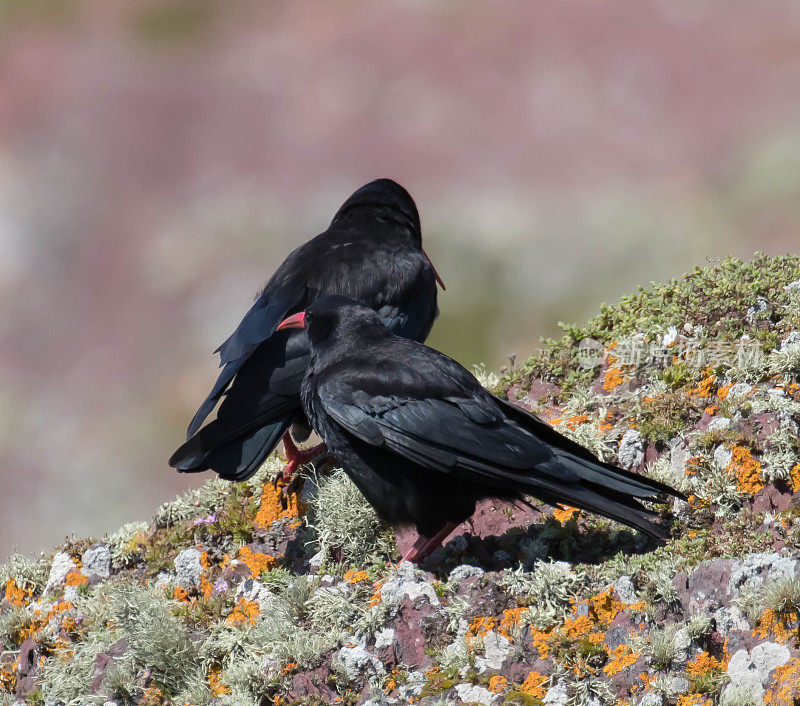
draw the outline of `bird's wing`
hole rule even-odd
[[[662,484],[602,462],[585,449],[563,437],[545,423],[522,411],[518,413],[477,386],[463,384],[465,379],[450,366],[425,355],[419,356],[407,365],[394,366],[395,376],[380,381],[379,366],[368,367],[362,362],[360,371],[326,376],[315,386],[318,399],[329,415],[348,433],[373,446],[381,446],[432,471],[449,474],[484,485],[498,494],[527,493],[552,504],[561,503],[589,510],[636,527],[656,537],[665,537],[664,529],[649,520],[655,513],[639,503],[637,499],[655,500],[664,492],[680,497],[679,493]],[[431,375],[431,368],[439,371],[440,377],[426,390],[419,377]]]

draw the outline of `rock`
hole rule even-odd
[[[732,422],[730,418],[724,417],[714,417],[709,423],[707,427],[707,431],[711,431],[722,430],[730,428]]]
[[[482,578],[484,574],[484,570],[479,567],[463,564],[454,568],[450,573],[448,581],[451,585],[457,585],[462,580],[475,577],[478,578]]]
[[[791,655],[789,649],[784,645],[772,642],[764,642],[755,646],[750,653],[745,649],[740,649],[735,652],[728,663],[727,673],[731,681],[731,687],[739,691],[749,692],[757,701],[763,697],[764,689],[772,671],[788,662]]]
[[[375,648],[378,649],[385,647],[389,647],[393,644],[395,637],[395,630],[390,627],[380,630],[375,633]]]
[[[717,630],[723,638],[727,637],[728,633],[733,630],[745,631],[750,629],[750,625],[741,610],[736,605],[731,605],[726,607],[721,607],[714,612],[713,616],[716,623]]]
[[[309,559],[309,566],[312,570],[317,571],[321,568],[325,559],[324,551],[320,551],[315,554]]]
[[[547,706],[566,706],[569,701],[569,697],[565,680],[561,679],[553,686],[549,689],[542,700]]]
[[[768,303],[764,298],[759,298],[756,302],[747,309],[745,316],[746,321],[751,325],[755,324],[757,315],[765,311],[770,307]]]
[[[361,678],[365,678],[372,684],[376,684],[382,681],[386,674],[383,664],[360,645],[350,647],[343,647],[334,658],[335,667],[344,674],[349,682],[354,682]]]
[[[631,578],[627,575],[622,575],[614,582],[613,587],[617,595],[622,602],[628,604],[633,604],[638,602],[638,598]]]
[[[662,696],[654,692],[647,692],[642,698],[639,702],[637,706],[663,706],[664,700]]]
[[[800,331],[792,331],[783,339],[780,345],[780,350],[786,350],[790,346],[800,344]]]
[[[751,385],[747,383],[742,382],[734,384],[729,390],[727,398],[734,399],[748,395],[754,389]]]
[[[630,429],[624,433],[620,442],[618,455],[620,466],[629,470],[638,466],[643,462],[644,458],[645,445],[644,440],[640,432],[634,429]]]
[[[109,578],[111,570],[111,553],[109,547],[103,544],[99,544],[87,549],[82,556],[82,573],[88,577],[96,576],[102,578]]]
[[[630,636],[628,628],[620,625],[608,629],[605,634],[604,641],[608,651],[611,652],[619,646],[628,643]]]
[[[467,683],[460,684],[455,687],[456,692],[460,700],[465,703],[474,703],[483,704],[486,706],[490,706],[495,703],[500,699],[500,695],[495,694],[488,689],[482,686]]]
[[[415,576],[415,569],[412,563],[404,561],[400,563],[395,572],[381,587],[381,602],[392,607],[399,607],[405,597],[409,598],[414,605],[423,600],[427,600],[431,605],[439,606],[440,602],[431,583],[424,580],[418,580]]]
[[[800,280],[796,280],[783,287],[785,291],[788,291],[800,289]]]
[[[732,456],[732,452],[730,448],[723,444],[721,444],[714,449],[713,456],[714,462],[721,467],[727,467],[731,460]]]
[[[195,548],[189,548],[181,551],[175,558],[173,562],[176,576],[176,584],[186,590],[199,587],[200,583],[200,579],[203,569],[201,561],[201,552]]]
[[[789,578],[797,574],[797,560],[782,556],[777,553],[754,553],[739,561],[735,561],[731,572],[731,576],[728,585],[728,593],[733,595],[746,584],[754,585],[760,585],[763,581],[762,573],[766,573],[771,579],[780,578]]]
[[[415,670],[408,673],[405,683],[400,686],[397,691],[398,695],[402,703],[412,703],[413,700],[417,699],[422,692],[427,681],[427,678],[422,670]]]
[[[242,598],[259,604],[260,611],[263,612],[273,608],[282,601],[264,585],[253,579],[246,579],[239,584],[235,596],[235,600]]]
[[[692,641],[688,631],[684,626],[676,631],[673,642],[675,653],[675,659],[679,662],[684,662],[688,660]]]
[[[45,593],[55,587],[63,585],[69,572],[75,568],[75,564],[69,554],[63,552],[59,552],[54,555],[48,580],[46,586]]]
[[[673,676],[669,683],[671,694],[683,694],[689,691],[690,683],[684,676]]]
[[[476,657],[476,665],[478,673],[481,674],[489,670],[496,671],[502,670],[503,664],[509,654],[511,642],[505,637],[493,631],[489,631],[482,638],[484,653],[484,657]]]
[[[691,455],[686,441],[680,437],[678,437],[670,441],[670,464],[673,475],[678,478],[682,478],[684,475],[686,462]]]

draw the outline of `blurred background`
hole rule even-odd
[[[94,1],[0,0],[0,556],[49,548],[67,533],[100,536],[127,521],[148,518],[159,504],[206,477],[176,475],[165,463],[217,374],[214,348],[231,332],[272,270],[295,246],[325,229],[336,208],[358,186],[376,177],[390,176],[408,187],[420,207],[426,247],[448,287],[430,343],[467,364],[501,365],[512,351],[524,357],[563,320],[585,320],[605,300],[727,254],[797,250],[800,240],[800,7],[796,2],[560,0],[498,3],[426,2]]]

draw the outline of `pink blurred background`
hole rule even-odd
[[[494,3],[351,2],[329,3],[169,1],[71,2],[8,0],[0,9],[0,559],[14,548],[27,552],[49,547],[68,533],[99,536],[124,522],[148,518],[160,503],[205,478],[176,475],[165,464],[217,373],[212,350],[235,326],[268,274],[292,248],[325,228],[338,205],[358,186],[376,177],[392,176],[409,189],[420,207],[427,248],[448,286],[431,343],[467,364],[501,365],[509,352],[525,355],[562,320],[582,320],[637,285],[679,274],[708,258],[797,249],[800,209],[800,5],[794,2],[564,0]]]

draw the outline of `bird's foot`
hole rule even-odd
[[[447,523],[443,529],[431,538],[420,536],[414,544],[403,556],[401,561],[408,561],[419,564],[426,558],[436,549],[443,544],[444,540],[448,537],[457,526],[455,523]]]
[[[286,432],[283,438],[284,451],[287,461],[282,472],[282,479],[288,483],[297,469],[315,458],[321,454],[327,452],[326,444],[322,443],[308,449],[299,449],[294,442],[289,432]]]

